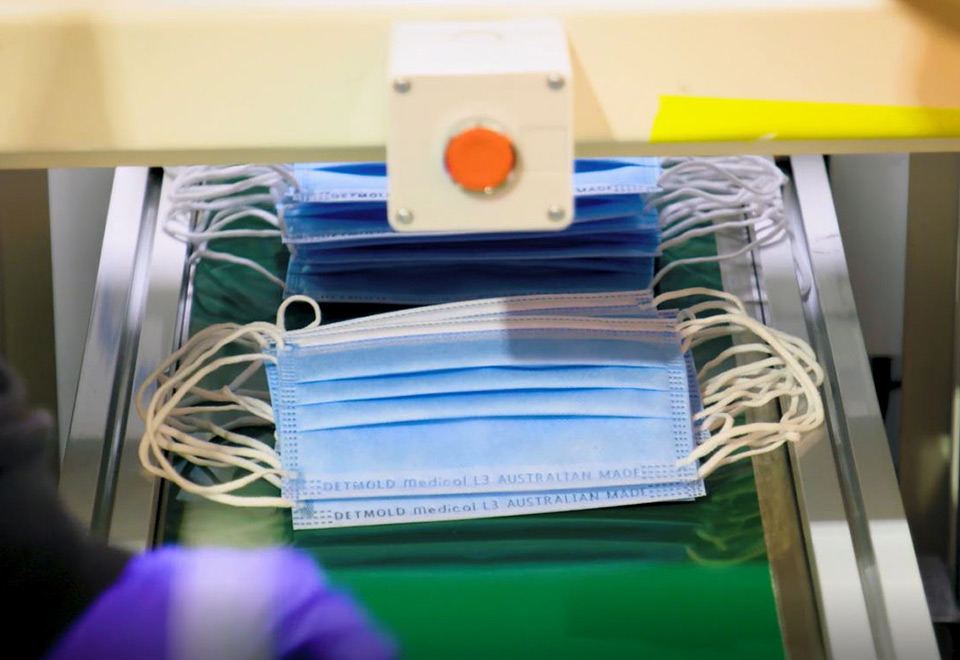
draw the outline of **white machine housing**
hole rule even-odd
[[[572,221],[573,95],[568,43],[561,23],[555,20],[515,20],[505,21],[397,23],[393,29],[389,70],[390,99],[387,156],[389,191],[388,213],[391,224],[397,231],[538,231],[563,229]],[[452,181],[443,161],[447,144],[457,133],[477,127],[491,128],[511,138],[517,163],[505,184],[485,193],[466,190]]]

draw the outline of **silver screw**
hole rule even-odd
[[[547,213],[548,219],[555,222],[562,221],[565,217],[565,211],[562,206],[557,205],[553,205],[548,208]]]
[[[404,208],[402,208],[397,211],[395,218],[398,223],[403,224],[409,224],[413,222],[414,216],[411,210]]]
[[[564,87],[565,83],[565,79],[561,74],[557,73],[552,73],[547,76],[547,83],[549,88],[554,90],[558,90]]]
[[[412,85],[410,80],[402,77],[398,77],[393,80],[393,88],[396,92],[401,94],[406,93],[410,91]]]

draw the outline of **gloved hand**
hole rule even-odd
[[[73,660],[79,658],[161,660],[385,660],[396,657],[392,644],[372,626],[362,610],[346,595],[331,588],[309,557],[287,548],[249,551],[214,549],[194,550],[170,548],[134,557],[116,582],[78,619],[48,656],[49,660]]]
[[[13,659],[42,657],[73,623],[124,572],[128,557],[127,553],[106,547],[87,537],[59,502],[56,486],[48,467],[45,451],[50,445],[50,415],[28,409],[26,391],[11,371],[0,360],[0,594],[5,602],[17,605],[5,608],[0,629],[5,644],[0,656]]]

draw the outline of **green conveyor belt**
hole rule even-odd
[[[405,658],[550,658],[554,659],[655,658],[775,659],[784,655],[751,463],[742,462],[718,471],[707,482],[708,496],[697,501],[494,519],[293,532],[287,511],[237,509],[185,498],[169,487],[163,524],[164,542],[245,546],[289,543],[310,553],[327,569],[333,581],[355,594],[399,641]],[[232,264],[204,261],[196,272],[191,322],[194,331],[214,322],[272,320],[281,297],[277,288],[253,272]],[[215,249],[251,257],[279,274],[284,272],[287,252],[277,239],[222,239]],[[694,286],[720,287],[719,270],[711,264],[672,271],[663,284],[666,289]],[[665,255],[665,259],[710,254],[716,248],[708,237]],[[324,306],[326,320],[380,309]],[[695,357],[708,360],[709,345]]]

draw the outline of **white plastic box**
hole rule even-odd
[[[551,20],[520,20],[516,21],[403,23],[394,26],[389,70],[390,110],[387,156],[389,187],[389,215],[392,226],[399,231],[529,231],[559,230],[569,225],[573,216],[572,173],[573,145],[571,68],[566,37],[560,22]],[[503,184],[477,193],[456,184],[444,164],[447,147],[452,138],[477,126],[505,135],[513,144],[515,167]]]

